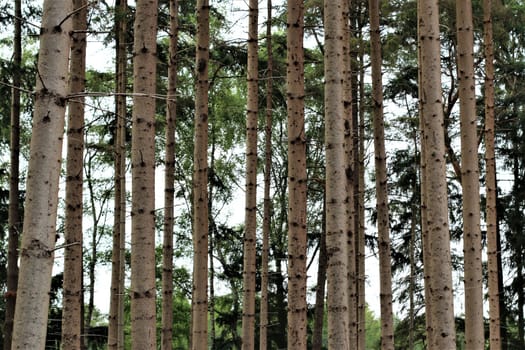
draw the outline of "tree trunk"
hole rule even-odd
[[[134,88],[132,126],[132,205],[131,213],[132,219],[131,286],[130,290],[131,298],[131,329],[132,349],[138,350],[156,349],[156,341],[155,296],[156,292],[155,279],[155,175],[155,102],[156,62],[157,0],[137,1],[134,28],[134,47],[133,74]]]
[[[349,349],[348,316],[348,279],[347,228],[346,193],[340,189],[346,187],[346,180],[344,98],[344,72],[343,50],[344,42],[344,24],[345,12],[344,1],[324,1],[325,43],[324,47],[325,65],[325,139],[326,165],[326,236],[327,262],[327,301],[328,323],[328,346],[332,349]]]
[[[15,311],[18,277],[18,257],[19,235],[21,225],[20,218],[19,184],[20,144],[20,90],[22,73],[21,72],[22,61],[21,32],[22,11],[21,10],[21,0],[15,0],[15,8],[13,48],[13,84],[11,100],[10,152],[9,195],[8,222],[8,244],[7,275],[5,300],[4,345],[4,350],[11,350],[13,325]]]
[[[263,232],[261,266],[262,264],[261,283],[260,320],[260,333],[259,350],[266,350],[268,347],[267,331],[268,327],[268,297],[269,275],[269,240],[271,220],[271,199],[270,194],[271,178],[272,156],[272,127],[273,105],[272,101],[273,93],[273,62],[272,39],[272,0],[267,0],[267,23],[266,30],[267,60],[266,105],[265,132],[265,154],[264,177],[263,221]]]
[[[126,148],[125,143],[127,106],[126,105],[126,79],[127,54],[125,38],[127,25],[126,17],[127,11],[127,0],[117,0],[115,4],[115,30],[117,34],[116,47],[116,85],[117,94],[115,98],[116,112],[116,125],[114,150],[115,182],[114,207],[114,221],[112,251],[112,272],[108,329],[108,350],[124,350],[124,305],[125,257],[125,231],[126,209],[126,195],[125,176]]]
[[[247,78],[247,89],[248,93],[247,100],[246,141],[246,191],[244,248],[243,267],[243,291],[242,347],[245,350],[253,350],[255,345],[255,299],[256,277],[256,228],[257,222],[256,218],[257,202],[256,198],[257,184],[257,144],[258,104],[258,0],[249,0],[249,7],[248,57]]]
[[[288,185],[289,194],[288,213],[288,318],[288,350],[306,349],[307,338],[306,273],[306,179],[306,146],[304,116],[304,53],[303,44],[304,22],[304,3],[300,0],[287,0],[288,13],[287,18],[287,73],[286,82],[288,126]]]
[[[498,255],[497,232],[497,219],[496,198],[497,194],[496,177],[495,152],[495,143],[494,136],[495,132],[494,99],[494,54],[492,20],[492,0],[484,0],[483,4],[484,18],[484,44],[485,66],[485,104],[485,150],[486,172],[486,206],[487,248],[488,289],[489,307],[489,342],[491,350],[501,350],[500,317],[500,292],[498,282]]]
[[[81,349],[81,327],[82,319],[81,306],[83,302],[82,284],[83,274],[82,252],[83,232],[82,228],[83,214],[83,167],[84,145],[84,97],[79,95],[69,101],[69,113],[67,129],[66,199],[65,234],[65,246],[63,286],[62,335],[61,345],[64,350]],[[77,12],[73,16],[73,33],[72,37],[69,92],[73,95],[83,93],[85,88],[86,44],[87,16],[87,0],[75,0],[73,6]]]
[[[320,242],[317,279],[316,295],[315,299],[314,322],[312,338],[312,350],[322,350],[323,341],[323,330],[326,288],[327,260],[326,233],[324,227],[326,227],[326,209],[323,212],[323,229],[321,233]],[[326,199],[323,204],[326,207]]]
[[[208,240],[208,196],[207,185],[208,169],[207,165],[208,127],[208,85],[209,37],[209,0],[198,0],[196,5],[197,11],[197,28],[196,73],[197,77],[195,107],[195,127],[193,185],[193,237],[194,251],[193,274],[192,317],[192,350],[207,349],[208,302],[207,297],[207,275],[208,271],[207,264]]]
[[[166,135],[165,170],[164,217],[163,250],[162,295],[162,313],[161,350],[172,350],[173,328],[173,239],[174,209],[175,153],[176,102],[177,78],[177,52],[178,30],[178,0],[170,0],[169,4],[170,8],[169,58],[168,71],[168,85],[165,135]]]
[[[457,43],[457,61],[459,89],[461,128],[461,178],[463,197],[463,207],[464,257],[465,269],[464,273],[465,293],[465,338],[467,350],[481,349],[484,345],[483,294],[483,276],[481,256],[482,243],[481,241],[479,179],[476,104],[474,72],[472,5],[470,0],[456,2]]]
[[[70,50],[70,33],[72,29],[72,21],[68,16],[72,11],[72,1],[46,0],[43,5],[38,66],[29,164],[26,187],[26,202],[24,216],[24,224],[20,254],[20,267],[13,333],[12,349],[44,349],[48,317],[49,294],[55,247],[59,181],[62,158],[62,149],[68,77],[68,62]]]
[[[346,233],[347,237],[348,271],[348,284],[349,346],[354,347],[357,343],[357,284],[356,265],[357,261],[356,248],[356,207],[357,201],[355,196],[356,192],[356,156],[357,128],[353,122],[353,116],[357,111],[354,105],[353,96],[353,90],[358,86],[353,82],[352,61],[352,49],[349,44],[343,45],[344,83],[344,108],[345,130],[346,186],[346,206],[347,226]],[[352,30],[350,20],[350,14],[352,7],[351,0],[345,2],[346,11],[346,18],[344,18],[344,29],[343,34],[345,43],[350,43]]]
[[[394,350],[394,334],[392,302],[392,285],[391,258],[390,253],[391,249],[389,225],[388,189],[387,185],[388,179],[386,162],[385,139],[383,107],[382,74],[381,70],[382,60],[380,31],[379,22],[380,4],[379,0],[369,0],[370,31],[372,70],[373,125],[376,180],[376,199],[380,277],[380,304],[381,326],[381,350]]]
[[[365,235],[366,231],[365,222],[365,122],[365,104],[364,102],[365,90],[364,75],[365,77],[364,52],[364,43],[361,38],[359,57],[359,93],[360,99],[358,111],[358,123],[356,144],[354,144],[354,151],[356,155],[356,179],[355,184],[356,188],[355,192],[357,197],[356,206],[356,216],[355,220],[356,224],[356,277],[357,287],[356,292],[357,304],[357,350],[365,350],[366,342],[366,314],[365,285],[366,281],[365,246]],[[362,32],[362,27],[359,28],[361,34]]]
[[[452,349],[456,347],[453,303],[449,231],[448,220],[448,205],[446,175],[446,154],[444,142],[444,123],[441,92],[439,9],[437,0],[420,0],[418,18],[419,34],[421,49],[420,53],[421,87],[420,103],[424,139],[422,145],[426,159],[426,184],[423,188],[426,192],[427,203],[426,211],[430,248],[432,252],[430,271],[430,297],[426,302],[431,304],[432,329],[429,348],[442,349]]]

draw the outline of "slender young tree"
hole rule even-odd
[[[133,77],[134,85],[132,125],[132,207],[131,212],[132,220],[131,267],[131,329],[132,349],[143,350],[156,348],[155,296],[156,292],[155,279],[155,180],[155,100],[156,62],[157,0],[138,0],[136,4],[136,14],[134,26],[134,42]]]
[[[69,101],[69,112],[67,128],[66,194],[64,272],[63,279],[62,341],[61,345],[64,350],[81,349],[82,306],[83,302],[82,284],[83,274],[82,249],[83,233],[82,227],[83,215],[83,173],[84,139],[84,97],[80,94],[84,93],[85,85],[86,50],[87,10],[87,0],[74,0],[73,28],[71,49],[70,78],[69,86],[70,94],[74,96]]]
[[[306,348],[307,337],[306,276],[306,146],[304,118],[304,51],[303,44],[304,22],[304,4],[302,0],[287,0],[287,73],[286,80],[288,128],[288,185],[289,189],[288,220],[289,237],[288,242],[288,337],[287,341],[289,350]]]
[[[207,313],[208,309],[207,284],[208,267],[207,263],[208,241],[208,192],[207,188],[208,166],[208,89],[209,85],[208,78],[209,48],[209,0],[198,0],[196,5],[197,13],[196,73],[197,77],[196,86],[195,111],[194,159],[193,180],[193,242],[194,248],[193,271],[192,320],[192,350],[207,349],[207,328],[208,324]]]
[[[46,0],[43,4],[43,8],[37,76],[29,163],[27,176],[23,234],[20,250],[20,267],[12,343],[12,349],[44,349],[48,316],[49,294],[55,247],[59,181],[62,158],[63,133],[65,121],[65,111],[68,89],[68,62],[70,50],[70,35],[72,28],[72,21],[70,17],[73,7],[72,1]]]
[[[4,338],[4,350],[11,350],[13,323],[15,310],[18,278],[18,257],[19,231],[21,226],[20,217],[19,186],[20,128],[20,113],[21,105],[20,90],[22,73],[21,68],[22,63],[21,30],[22,13],[21,8],[21,0],[14,1],[15,9],[13,46],[13,77],[11,94],[10,139],[10,168],[9,179],[10,183],[9,194],[8,223],[8,250],[6,291],[5,296],[6,300],[5,307]]]
[[[327,301],[328,323],[328,345],[330,349],[349,349],[348,316],[348,269],[347,238],[346,193],[340,189],[346,187],[345,137],[344,98],[344,76],[340,74],[344,69],[343,52],[345,5],[344,0],[332,1],[324,0],[324,9],[325,37],[324,43],[325,73],[325,142],[326,164],[326,227],[327,271]]]
[[[265,131],[265,152],[264,175],[263,221],[263,228],[261,267],[262,271],[261,276],[260,322],[260,335],[259,346],[260,350],[266,350],[268,346],[267,329],[268,331],[268,297],[269,275],[269,242],[271,219],[271,202],[270,193],[271,179],[272,157],[272,133],[273,105],[272,101],[273,93],[273,57],[272,34],[272,0],[267,0],[267,12],[266,35],[267,59],[266,104]]]
[[[394,325],[392,303],[392,278],[390,253],[391,249],[389,224],[388,191],[387,185],[388,179],[386,161],[383,106],[382,61],[380,30],[380,0],[369,0],[370,32],[372,69],[373,124],[376,182],[376,200],[378,235],[380,282],[380,304],[381,326],[381,350],[394,350]]]
[[[166,138],[165,167],[164,213],[163,252],[162,289],[162,317],[161,350],[171,350],[173,346],[172,342],[173,334],[173,236],[174,214],[174,194],[175,190],[174,186],[175,178],[175,137],[176,115],[177,66],[178,19],[178,0],[169,0],[170,12],[169,52],[168,75],[168,86],[166,120],[166,128],[165,132]]]
[[[500,293],[498,281],[499,270],[498,265],[498,251],[497,212],[496,205],[497,193],[494,133],[495,135],[494,88],[494,52],[492,18],[492,0],[484,0],[483,5],[484,21],[484,36],[485,74],[485,103],[485,150],[486,172],[486,207],[487,253],[488,284],[489,306],[489,342],[491,350],[500,350],[502,347],[500,329]]]
[[[464,275],[465,297],[465,338],[467,350],[482,349],[484,344],[483,295],[483,276],[481,254],[482,244],[481,240],[479,180],[477,128],[474,63],[472,5],[470,0],[456,1],[457,51],[457,64],[459,88],[461,131],[461,179],[463,195],[463,226],[464,258],[465,266]]]
[[[242,346],[243,350],[253,350],[255,345],[255,299],[256,277],[256,221],[257,199],[256,195],[257,187],[257,150],[258,100],[258,0],[250,0],[248,4],[249,8],[248,47],[247,88],[248,93],[247,98],[246,143],[246,165],[245,224],[243,270],[243,291]]]
[[[315,298],[314,321],[312,337],[312,350],[321,350],[323,343],[323,328],[325,312],[325,304],[327,264],[326,230],[324,229],[326,226],[326,209],[323,209],[323,228],[320,239],[319,248],[318,270],[317,275],[317,282]],[[324,206],[326,207],[326,200],[324,200]]]
[[[423,132],[422,149],[426,159],[426,176],[424,189],[426,200],[426,220],[429,248],[432,253],[429,274],[430,289],[426,299],[431,306],[431,322],[427,329],[431,335],[429,339],[429,349],[452,349],[456,348],[452,284],[452,273],[450,253],[450,242],[448,220],[448,205],[446,175],[446,154],[444,142],[444,123],[441,90],[439,10],[438,0],[419,0],[418,13],[418,24],[420,47],[420,60],[419,64],[421,93],[420,98],[421,117]]]
[[[126,15],[127,11],[127,0],[117,0],[115,4],[115,30],[117,34],[116,47],[116,85],[117,93],[115,97],[116,114],[115,112],[116,124],[114,152],[115,180],[114,207],[114,219],[112,253],[112,270],[108,332],[108,350],[124,350],[124,321],[125,243],[126,201],[126,183],[125,179],[126,157],[126,140],[125,142],[127,109],[126,102],[126,90],[127,76],[126,71],[127,63],[125,38],[127,27]]]

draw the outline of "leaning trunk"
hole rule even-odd
[[[44,349],[48,317],[49,294],[55,247],[59,181],[61,167],[63,135],[67,90],[70,44],[70,33],[72,29],[72,21],[67,17],[72,11],[72,1],[45,0],[43,6],[38,65],[38,78],[36,82],[36,88],[29,162],[26,187],[26,203],[24,215],[24,224],[20,254],[20,266],[12,344],[12,349]]]

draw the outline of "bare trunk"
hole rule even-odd
[[[489,342],[491,350],[498,350],[502,349],[500,327],[500,293],[498,281],[498,266],[497,221],[496,198],[497,194],[494,133],[495,135],[494,96],[494,54],[492,20],[492,0],[484,0],[483,4],[484,18],[484,43],[485,65],[485,148],[486,174],[486,201],[487,259],[488,281],[489,311]]]
[[[327,301],[328,323],[328,346],[332,349],[349,349],[348,316],[348,283],[347,222],[347,212],[346,208],[347,194],[340,189],[346,187],[345,131],[344,104],[344,80],[341,75],[344,70],[343,52],[344,40],[344,21],[346,8],[344,1],[324,1],[325,43],[324,47],[325,63],[325,140],[326,166],[326,232],[327,264]]]
[[[389,218],[386,157],[384,128],[382,71],[381,73],[382,59],[379,21],[380,4],[379,0],[369,0],[370,29],[371,43],[372,79],[373,123],[376,182],[376,199],[378,234],[378,241],[380,273],[380,301],[381,335],[381,350],[394,350],[394,335],[392,301],[392,292],[391,259],[390,252],[391,248],[389,226]]]
[[[259,350],[266,350],[268,347],[267,331],[268,329],[268,297],[269,275],[269,241],[271,218],[271,200],[270,195],[271,177],[272,155],[272,120],[273,106],[272,102],[273,92],[273,62],[272,39],[272,0],[267,0],[267,21],[266,34],[268,61],[267,72],[266,95],[265,143],[264,187],[263,222],[262,254],[261,261],[262,268],[261,279],[260,325],[260,333]]]
[[[422,146],[426,160],[426,183],[423,188],[427,193],[426,216],[429,248],[432,252],[432,257],[429,276],[430,282],[430,297],[426,302],[431,304],[431,334],[429,348],[442,349],[452,349],[456,348],[452,287],[449,228],[448,223],[448,205],[446,175],[446,154],[444,140],[444,123],[441,93],[439,23],[439,15],[438,0],[420,0],[418,18],[419,34],[421,49],[420,53],[421,87],[420,104],[421,104],[423,135]]]
[[[481,243],[479,178],[476,105],[474,67],[472,5],[470,0],[456,2],[457,43],[457,58],[459,89],[461,128],[461,178],[463,197],[463,209],[464,255],[465,269],[464,273],[465,293],[465,338],[467,350],[481,349],[484,345],[483,294],[483,276],[481,256],[482,242]]]
[[[19,236],[21,224],[20,219],[19,187],[20,139],[20,97],[21,75],[22,56],[21,37],[21,23],[22,19],[21,0],[16,0],[15,3],[13,63],[14,67],[13,74],[13,84],[11,100],[10,151],[9,196],[8,229],[9,234],[8,239],[7,279],[6,284],[7,290],[4,295],[6,299],[5,303],[4,344],[4,350],[11,350],[13,325],[15,311],[18,277],[18,256]]]
[[[168,86],[166,120],[166,128],[165,132],[166,138],[164,199],[163,252],[162,288],[161,347],[162,350],[172,350],[173,328],[173,236],[174,214],[174,194],[175,190],[174,186],[175,178],[175,139],[176,113],[177,66],[178,17],[178,0],[172,0],[169,2],[170,10],[169,55],[168,74]]]
[[[323,330],[324,318],[326,283],[327,261],[326,233],[324,229],[321,231],[318,265],[317,281],[314,316],[314,322],[312,338],[312,350],[322,350]],[[326,217],[326,209],[323,212],[323,227],[325,227]],[[326,207],[326,200],[324,205]]]
[[[257,183],[257,138],[258,110],[258,0],[249,0],[249,7],[248,57],[247,78],[248,91],[247,102],[246,141],[246,191],[244,248],[243,275],[243,283],[244,291],[243,295],[242,346],[243,350],[253,350],[255,345],[255,299],[256,277],[256,217],[257,203],[256,199]]]
[[[145,0],[136,2],[136,14],[134,26],[134,44],[133,75],[134,87],[132,129],[132,203],[131,214],[132,218],[131,271],[131,337],[133,350],[156,349],[155,270],[155,177],[155,102],[156,62],[157,0]]]
[[[72,1],[46,0],[43,5],[38,66],[29,165],[27,176],[24,224],[20,254],[20,267],[13,333],[12,349],[44,349],[48,317],[49,294],[55,247],[59,181],[62,158],[63,134],[67,93],[68,60],[70,49],[70,33],[72,29],[72,21],[68,16],[72,11]]]
[[[304,55],[303,44],[304,22],[304,3],[300,0],[288,0],[287,5],[288,12],[287,19],[287,75],[286,82],[288,126],[288,186],[289,192],[288,215],[288,320],[288,349],[290,350],[306,348],[307,338],[306,276],[306,147],[304,116]]]
[[[113,231],[112,258],[112,271],[108,333],[108,350],[124,350],[124,305],[125,255],[125,237],[126,203],[125,169],[126,155],[125,139],[126,127],[126,69],[127,63],[125,38],[127,23],[126,24],[127,0],[117,0],[115,6],[115,28],[117,34],[116,49],[116,88],[118,93],[115,98],[116,112],[116,126],[114,152],[115,158],[114,226]]]
[[[194,252],[193,275],[192,316],[192,350],[207,349],[208,327],[207,275],[208,271],[207,263],[208,241],[208,195],[207,191],[208,161],[207,157],[208,137],[208,85],[209,39],[209,0],[197,0],[197,34],[196,67],[197,82],[196,87],[195,114],[194,166],[193,175],[193,236]]]
[[[65,246],[63,286],[62,335],[61,345],[64,350],[81,349],[81,327],[82,319],[81,307],[83,303],[82,283],[83,273],[82,252],[83,232],[82,228],[83,214],[83,164],[84,142],[84,99],[81,95],[69,100],[69,114],[67,130],[66,201],[65,232]],[[69,89],[71,94],[81,94],[85,88],[86,35],[87,23],[87,0],[74,0],[74,7],[77,11],[73,16],[73,30],[71,52],[70,77],[70,84]]]

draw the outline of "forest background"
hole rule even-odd
[[[242,253],[243,221],[235,218],[243,207],[244,154],[246,107],[246,36],[247,8],[243,1],[219,1],[211,3],[210,128],[209,152],[210,256],[210,286],[217,288],[210,296],[213,333],[212,348],[240,348],[242,311]],[[391,253],[396,307],[396,348],[424,347],[424,304],[419,215],[415,209],[420,207],[419,176],[416,5],[414,1],[382,2],[381,24],[390,204]],[[503,342],[506,349],[525,349],[523,309],[525,297],[523,285],[525,174],[523,78],[525,74],[525,7],[519,0],[495,4],[494,23],[496,50],[496,143],[498,178],[498,224],[501,249],[500,274]],[[116,82],[113,59],[114,41],[114,2],[99,1],[89,4],[88,67],[86,74],[86,108],[84,168],[84,276],[86,344],[95,347],[105,343],[107,324],[104,306],[97,306],[96,285],[109,294],[108,281],[101,280],[101,272],[110,268],[114,202],[113,149],[115,141],[114,96]],[[191,289],[191,180],[192,176],[195,43],[195,3],[180,1],[179,68],[178,74],[175,189],[176,199],[174,294],[176,329],[175,348],[187,348],[189,343],[189,320]],[[305,68],[308,198],[309,333],[313,334],[314,306],[320,302],[316,296],[318,257],[322,253],[323,221],[324,138],[323,43],[322,2],[305,1]],[[271,274],[269,291],[273,348],[285,348],[286,301],[287,285],[286,170],[285,39],[285,4],[274,4],[273,36],[274,56],[272,192],[273,210],[270,243]],[[441,50],[446,141],[447,145],[449,210],[458,343],[464,330],[462,307],[463,274],[461,194],[459,167],[459,127],[458,82],[456,61],[455,2],[443,0],[440,4],[442,27]],[[366,238],[367,248],[366,275],[375,277],[377,267],[373,262],[378,250],[374,185],[375,177],[371,123],[370,40],[367,2],[355,1],[353,5],[353,47],[355,62],[355,111],[360,119],[365,180]],[[24,201],[24,184],[31,132],[32,92],[37,76],[35,67],[41,9],[38,1],[28,1],[24,3],[23,28],[20,200]],[[156,142],[157,174],[163,170],[166,83],[168,55],[168,3],[160,1],[159,9]],[[9,197],[9,134],[10,98],[0,100],[1,144],[2,247],[0,277],[3,291],[7,291],[7,221]],[[483,79],[484,71],[481,3],[473,3],[479,141],[483,213],[484,207]],[[2,96],[10,96],[14,69],[12,55],[13,4],[4,3],[0,6],[1,84]],[[53,279],[47,347],[57,348],[60,341],[61,295],[60,250]],[[379,338],[377,287],[372,285],[367,291],[367,300],[376,314],[369,313],[367,320],[367,348],[378,348]],[[159,286],[161,270],[162,201],[157,201],[157,274]],[[57,230],[57,247],[64,243],[64,204],[61,200]],[[265,35],[260,35],[259,69],[261,77],[266,73]],[[133,27],[133,4],[130,4],[129,27]],[[260,165],[258,177],[262,183],[263,169]],[[2,298],[0,309],[4,313],[6,301]],[[125,42],[133,42],[131,29]],[[263,221],[261,201],[258,221]],[[267,18],[261,14],[261,29]],[[157,190],[162,192],[160,174]]]

